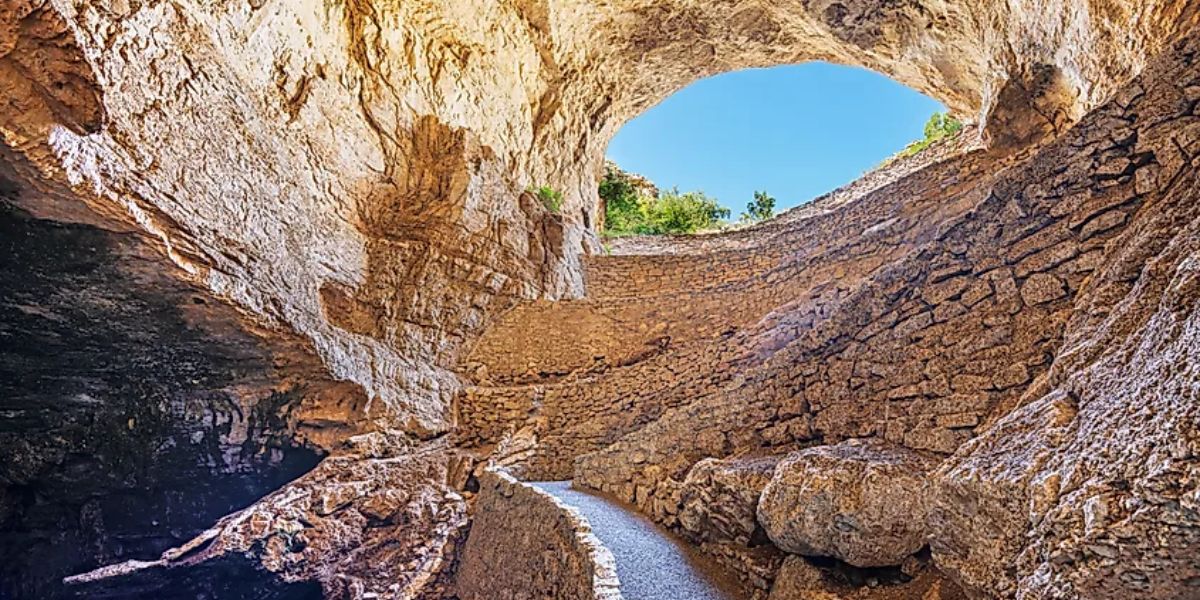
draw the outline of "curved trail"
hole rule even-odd
[[[531,484],[550,493],[581,512],[590,524],[594,533],[615,557],[621,592],[624,600],[744,600],[750,596],[739,589],[734,577],[725,574],[725,570],[697,554],[694,550],[648,519],[613,500],[570,488],[570,481],[558,482],[535,482]]]

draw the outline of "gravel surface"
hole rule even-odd
[[[662,528],[615,500],[573,489],[569,482],[538,482],[534,485],[554,495],[567,504],[578,509],[589,522],[595,534],[615,557],[622,596],[626,600],[744,600],[750,596],[741,590],[731,575]]]

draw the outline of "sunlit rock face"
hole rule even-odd
[[[1197,392],[1198,340],[1200,333],[1200,212],[1197,164],[1200,70],[1196,40],[1192,39],[1146,78],[1071,133],[1082,140],[1127,140],[1137,155],[1154,157],[1127,184],[1147,202],[1121,234],[1106,245],[1106,259],[1078,296],[1064,330],[1064,343],[1049,371],[1029,386],[1011,411],[1002,412],[996,424],[964,445],[935,475],[937,491],[929,522],[934,559],[980,597],[1182,598],[1195,596],[1200,585],[1200,564],[1179,558],[1200,553],[1200,397]],[[1105,123],[1121,124],[1116,130],[1100,135]]]
[[[494,312],[516,298],[580,294],[579,258],[593,246],[588,228],[597,222],[593,188],[606,142],[622,123],[687,83],[722,71],[819,59],[867,66],[942,100],[959,113],[996,123],[994,139],[1023,139],[1077,119],[1140,69],[1148,57],[1197,20],[1195,6],[1185,1],[1032,3],[1017,7],[1005,2],[749,2],[703,6],[680,2],[289,2],[163,3],[18,0],[0,9],[0,77],[6,96],[0,123],[6,142],[34,160],[42,174],[72,181],[93,208],[159,236],[193,278],[268,321],[288,326],[310,338],[333,374],[367,388],[373,416],[420,432],[446,429],[448,400],[460,384],[447,367]],[[566,193],[562,215],[552,215],[520,192],[545,183]]]

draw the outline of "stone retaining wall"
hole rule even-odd
[[[534,598],[548,600],[621,600],[614,558],[593,534],[587,521],[575,510],[543,491],[519,481],[503,471],[489,469],[480,476],[481,487],[475,508],[474,522],[464,551],[456,585],[458,596],[463,600],[512,600]]]

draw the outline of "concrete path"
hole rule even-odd
[[[570,488],[570,482],[536,482],[532,484],[554,495],[565,503],[578,509],[589,522],[595,534],[612,553],[616,561],[621,593],[625,600],[744,600],[749,597],[726,571],[705,558],[697,555],[695,550],[643,516],[613,500]]]

